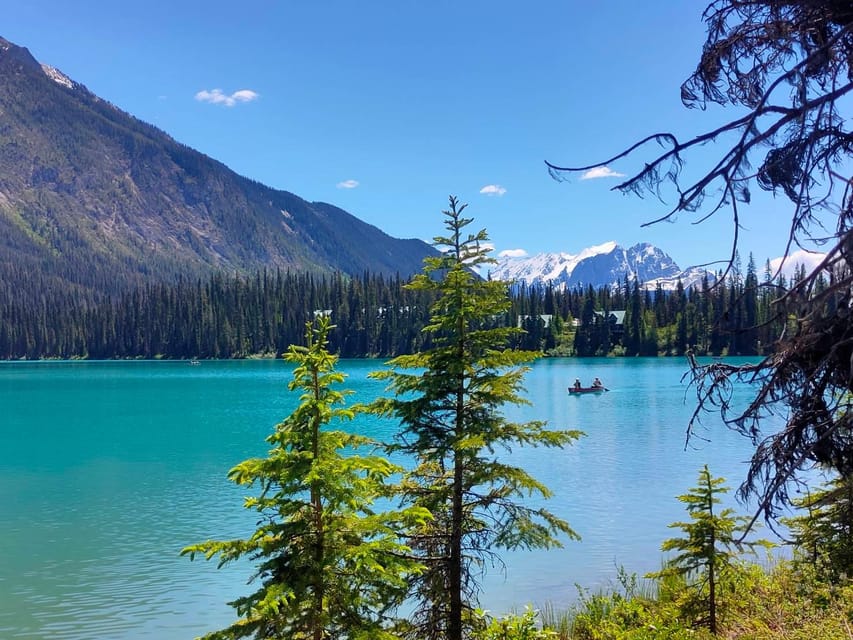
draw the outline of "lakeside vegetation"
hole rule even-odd
[[[722,616],[716,636],[707,629],[695,626],[690,618],[684,616],[681,607],[685,585],[677,583],[660,584],[623,571],[618,583],[611,588],[594,592],[581,590],[578,604],[565,610],[549,606],[537,611],[492,622],[503,634],[483,635],[489,640],[671,640],[724,638],[730,640],[849,640],[853,635],[853,587],[849,584],[833,584],[817,579],[807,563],[784,561],[769,566],[757,563],[741,562],[732,567],[721,584],[725,595],[721,598]]]
[[[623,568],[614,588],[592,593],[581,588],[577,604],[566,610],[551,602],[543,612],[529,610],[497,618],[480,609],[481,566],[500,561],[500,550],[554,548],[577,537],[567,522],[543,507],[528,504],[529,497],[549,498],[547,486],[502,458],[502,452],[520,446],[565,447],[583,434],[577,431],[551,430],[543,422],[511,423],[501,413],[506,404],[525,404],[520,394],[527,363],[538,354],[513,346],[523,329],[494,321],[511,308],[508,283],[478,279],[470,267],[489,262],[485,231],[465,236],[463,229],[473,221],[461,215],[464,208],[452,197],[445,223],[451,234],[435,241],[449,250],[427,261],[424,272],[402,290],[431,293],[424,333],[432,339],[417,354],[397,356],[373,376],[389,382],[389,395],[364,406],[345,407],[344,373],[337,370],[338,358],[328,350],[334,327],[325,313],[305,326],[305,346],[291,345],[284,357],[296,365],[290,388],[301,392],[300,404],[266,439],[272,445],[266,458],[248,459],[230,470],[230,479],[260,492],[245,499],[245,507],[259,513],[258,529],[247,539],[202,542],[185,547],[183,554],[219,559],[220,566],[246,556],[257,564],[251,581],[259,585],[254,593],[231,602],[239,619],[225,629],[207,634],[207,640],[233,640],[244,637],[325,640],[336,638],[400,640],[679,640],[689,638],[849,638],[853,613],[853,482],[844,474],[795,504],[803,514],[786,521],[792,536],[792,558],[765,565],[747,561],[744,552],[771,546],[767,541],[747,539],[754,528],[750,519],[718,506],[728,488],[704,466],[695,487],[679,497],[690,519],[670,524],[682,534],[662,542],[663,568],[640,579]],[[353,419],[363,412],[394,418],[400,426],[390,442],[375,442],[330,429],[333,422]],[[400,468],[389,463],[381,454],[403,452],[413,463]],[[355,452],[372,446],[370,456]]]

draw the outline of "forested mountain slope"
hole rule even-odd
[[[339,208],[324,203],[310,203],[293,194],[272,189],[234,173],[223,164],[181,144],[163,132],[123,112],[54,69],[36,61],[28,50],[0,38],[0,295],[5,298],[52,292],[97,298],[156,281],[172,281],[178,276],[201,276],[217,271],[250,273],[265,267],[324,273],[410,274],[419,271],[430,247],[419,240],[396,240]]]

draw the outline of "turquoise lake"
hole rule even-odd
[[[215,564],[178,556],[182,546],[210,538],[246,537],[254,530],[255,515],[241,508],[246,490],[232,486],[225,475],[237,461],[266,452],[265,436],[294,406],[297,398],[286,390],[291,367],[281,360],[206,362],[74,362],[0,363],[0,638],[184,639],[220,628],[235,619],[226,602],[249,592],[250,564],[236,565],[217,570]],[[676,497],[695,485],[699,468],[707,463],[715,476],[724,476],[733,491],[745,475],[751,443],[723,427],[718,416],[706,415],[707,430],[685,450],[685,428],[696,398],[681,380],[687,368],[685,359],[547,359],[536,362],[524,380],[531,406],[506,410],[514,420],[545,419],[554,428],[581,428],[587,435],[570,448],[515,450],[510,456],[555,492],[547,507],[568,521],[583,539],[553,551],[504,553],[505,571],[491,567],[484,580],[483,607],[495,613],[551,601],[557,608],[576,600],[577,585],[595,589],[614,579],[618,566],[642,575],[661,566],[660,542],[673,534],[666,524],[687,517]],[[383,392],[383,385],[366,378],[382,361],[341,361],[355,400],[368,400]],[[565,387],[577,377],[587,384],[599,375],[610,392],[570,398]],[[381,439],[390,437],[396,425],[364,417],[348,427]]]

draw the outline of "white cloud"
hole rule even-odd
[[[800,264],[804,265],[807,273],[811,273],[820,262],[826,257],[826,253],[811,252],[803,250],[797,250],[789,255],[784,261],[784,265],[781,264],[784,259],[780,257],[770,260],[771,274],[775,274],[782,265],[782,273],[786,278],[790,279]]]
[[[614,171],[606,166],[599,166],[591,169],[582,174],[580,178],[582,180],[596,179],[612,177],[624,177],[624,174]]]
[[[250,102],[255,100],[260,96],[257,92],[247,89],[238,90],[229,95],[222,92],[219,88],[211,90],[201,90],[194,95],[197,101],[223,105],[227,107],[233,107],[239,102]]]
[[[257,92],[247,89],[235,91],[231,96],[233,99],[239,102],[249,102],[254,100],[258,98],[259,94]]]
[[[356,180],[352,179],[348,179],[341,182],[337,183],[336,187],[340,189],[353,189],[358,187],[360,183]]]
[[[498,255],[501,258],[523,258],[528,256],[528,252],[523,249],[509,249],[501,251]]]
[[[500,197],[504,195],[507,190],[503,187],[499,185],[493,184],[488,185],[480,189],[479,193],[490,196],[496,196]]]

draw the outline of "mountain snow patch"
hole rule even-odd
[[[74,83],[70,78],[54,67],[46,64],[42,63],[41,68],[47,76],[56,82],[70,89],[74,89]]]
[[[675,289],[680,279],[685,288],[700,283],[706,271],[695,269],[682,271],[671,257],[650,243],[641,243],[626,249],[611,241],[583,249],[578,254],[565,253],[543,253],[528,257],[501,257],[491,272],[491,277],[527,284],[551,284],[559,288],[619,286],[627,280],[640,282],[644,288],[655,289],[659,283],[663,289]]]

